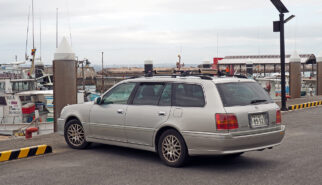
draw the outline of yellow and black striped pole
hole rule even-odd
[[[47,145],[39,145],[37,146],[21,148],[16,150],[12,150],[4,151],[0,152],[0,162],[11,160],[24,158],[34,156],[46,154],[52,152],[52,147]]]

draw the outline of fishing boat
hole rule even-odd
[[[37,90],[37,79],[0,79],[0,134],[7,135],[12,135],[15,131],[20,129],[26,127],[30,126],[32,122],[36,119],[39,124],[41,131],[48,130],[52,130],[53,116],[53,90]]]

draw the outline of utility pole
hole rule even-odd
[[[285,78],[285,46],[284,29],[284,14],[282,13],[279,15],[280,19],[280,46],[281,64],[281,92],[282,110],[285,111],[287,110],[286,105],[286,92],[285,83],[286,85]]]
[[[104,72],[104,62],[103,58],[104,52],[100,53],[102,54],[102,75],[101,73],[102,77],[102,81],[101,88],[101,92],[102,94],[104,90],[103,86],[104,88],[104,80],[103,76]]]
[[[85,81],[84,68],[84,62],[88,59],[84,59],[81,64],[82,64],[82,79],[83,77],[82,81],[83,89],[85,92]]]
[[[285,20],[284,19],[284,13],[288,13],[289,11],[281,1],[282,0],[270,0],[279,12],[280,13],[279,16],[280,20],[278,21],[274,21],[273,24],[273,31],[276,32],[280,32],[280,47],[281,67],[281,101],[282,105],[281,109],[282,111],[286,111],[288,110],[286,106],[286,101],[285,74],[285,45],[284,28],[284,24],[291,20],[291,19],[295,17],[296,16],[292,15]]]

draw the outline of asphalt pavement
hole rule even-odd
[[[55,153],[40,156],[0,163],[0,183],[5,185],[24,184],[75,184],[146,185],[170,184],[181,185],[218,184],[222,185],[229,184],[237,185],[242,184],[289,185],[300,184],[321,185],[322,181],[322,106],[306,109],[283,113],[283,123],[287,125],[286,135],[281,145],[270,150],[249,152],[236,159],[229,159],[221,156],[193,157],[188,165],[182,168],[171,168],[163,165],[155,153],[107,145],[95,144],[86,150],[77,150],[71,149],[66,145],[63,137],[56,134],[36,137],[30,140],[20,139],[15,139],[0,141],[0,151],[39,144],[51,144]]]

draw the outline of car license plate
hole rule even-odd
[[[256,128],[263,127],[267,126],[266,115],[264,114],[254,114],[256,115],[252,115],[250,116],[251,126],[252,128]]]

